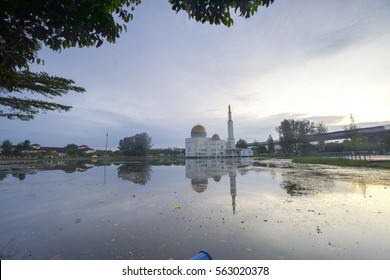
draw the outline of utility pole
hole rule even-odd
[[[108,131],[106,134],[106,139],[105,152],[105,157],[107,157],[107,151],[108,137]]]

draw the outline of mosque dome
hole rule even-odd
[[[208,184],[208,180],[206,179],[192,179],[191,182],[192,187],[195,191],[199,193],[204,192],[207,188]]]
[[[212,140],[220,140],[220,138],[218,134],[214,134],[212,137]]]
[[[218,183],[221,179],[221,176],[219,175],[215,175],[217,176],[213,176],[214,181]]]
[[[192,128],[191,133],[191,137],[207,137],[207,135],[205,127],[199,124],[197,125],[196,125]]]

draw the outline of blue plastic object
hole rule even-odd
[[[212,259],[211,255],[207,252],[203,250],[202,250],[197,253],[199,254],[197,254],[190,259],[191,260],[212,260]]]

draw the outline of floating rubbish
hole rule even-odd
[[[176,209],[181,209],[181,207],[177,205],[175,205],[171,208]]]

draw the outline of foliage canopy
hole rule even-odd
[[[10,89],[8,87],[0,85],[0,103],[2,107],[0,107],[0,117],[5,117],[9,119],[32,120],[37,113],[41,112],[57,110],[60,111],[68,111],[72,106],[63,105],[58,103],[46,101],[39,98],[24,97],[25,93],[38,94],[47,99],[51,99],[55,97],[60,97],[66,94],[70,91],[79,92],[85,92],[84,88],[73,85],[75,81],[55,76],[49,76],[47,73],[43,72],[36,73],[25,70],[23,71],[17,71],[14,76],[13,85]],[[1,108],[6,106],[6,109]]]
[[[56,103],[45,101],[40,98],[33,98],[21,97],[22,93],[27,92],[31,94],[38,93],[40,97],[49,98],[58,97],[71,92],[85,92],[84,88],[75,86],[72,80],[49,75],[43,72],[39,73],[33,73],[29,71],[29,63],[42,63],[37,54],[42,44],[55,51],[75,46],[82,47],[99,46],[106,40],[113,44],[125,27],[124,23],[129,22],[133,16],[128,10],[132,11],[141,0],[87,0],[83,1],[71,0],[60,1],[54,0],[5,0],[0,3],[0,105],[0,117],[11,119],[31,120],[37,113],[55,110],[67,111],[72,107]],[[123,21],[120,24],[115,19]]]
[[[278,131],[280,144],[286,154],[306,152],[306,148],[308,147],[309,143],[307,136],[311,134],[315,133],[316,126],[314,122],[311,122],[307,120],[284,119],[278,127],[276,127],[277,133]]]
[[[236,148],[246,149],[248,146],[247,141],[243,139],[239,139],[236,144]]]
[[[172,5],[172,9],[177,12],[184,11],[188,14],[190,18],[203,23],[208,22],[211,24],[222,24],[229,27],[234,23],[230,13],[232,9],[242,17],[249,18],[255,14],[260,6],[264,6],[267,7],[275,1],[273,0],[238,0],[240,1],[232,0],[205,0],[201,1],[197,0],[168,0]]]
[[[152,144],[152,140],[150,136],[146,133],[145,132],[129,137],[124,137],[126,138],[120,140],[119,143],[118,149],[123,152],[124,156],[146,156],[153,145]]]

